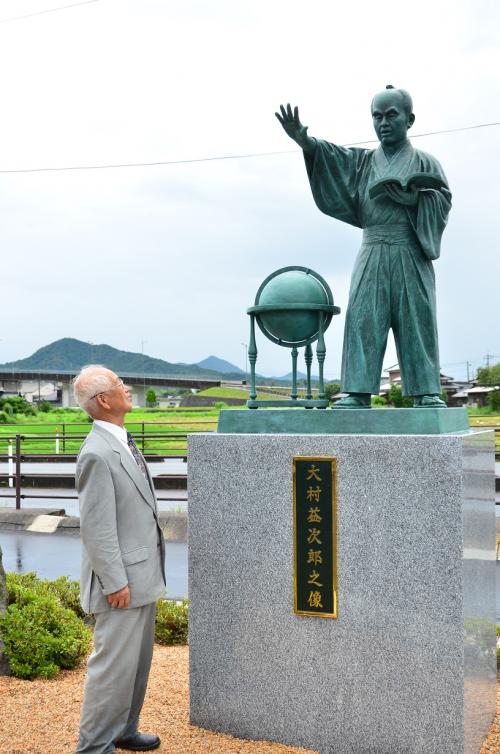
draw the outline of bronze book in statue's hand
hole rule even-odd
[[[396,183],[401,189],[406,191],[411,184],[419,188],[433,189],[438,190],[446,186],[446,184],[440,176],[431,173],[417,172],[404,179],[400,177],[386,177],[373,183],[369,188],[369,196],[371,200],[385,192],[385,186],[390,183]]]

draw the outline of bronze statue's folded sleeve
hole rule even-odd
[[[433,190],[427,189],[419,191],[418,205],[416,219],[411,221],[425,256],[431,260],[439,259],[440,254],[441,237],[447,223],[447,219],[451,208],[451,193],[447,187],[440,190]]]
[[[310,155],[304,152],[304,158],[311,189],[315,203],[322,212],[339,220],[357,227],[362,227],[360,208],[359,179],[369,158],[367,150],[341,147],[316,138],[316,147],[314,153]]]

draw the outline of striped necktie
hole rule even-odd
[[[149,478],[145,461],[142,455],[137,447],[135,442],[131,433],[127,432],[127,443],[133,456],[135,461],[143,474],[146,480],[149,484]]]

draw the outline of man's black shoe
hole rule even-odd
[[[132,751],[148,751],[156,749],[159,747],[161,742],[159,737],[155,735],[150,735],[137,732],[134,735],[114,741],[116,747]]]

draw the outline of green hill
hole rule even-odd
[[[122,351],[106,344],[92,344],[72,338],[63,338],[39,349],[29,357],[0,365],[1,368],[11,368],[33,370],[44,370],[77,371],[86,364],[104,364],[115,371],[131,374],[159,374],[172,376],[201,377],[216,379],[228,379],[241,380],[241,373],[227,373],[223,375],[217,371],[200,367],[196,364],[172,363],[135,352]]]

